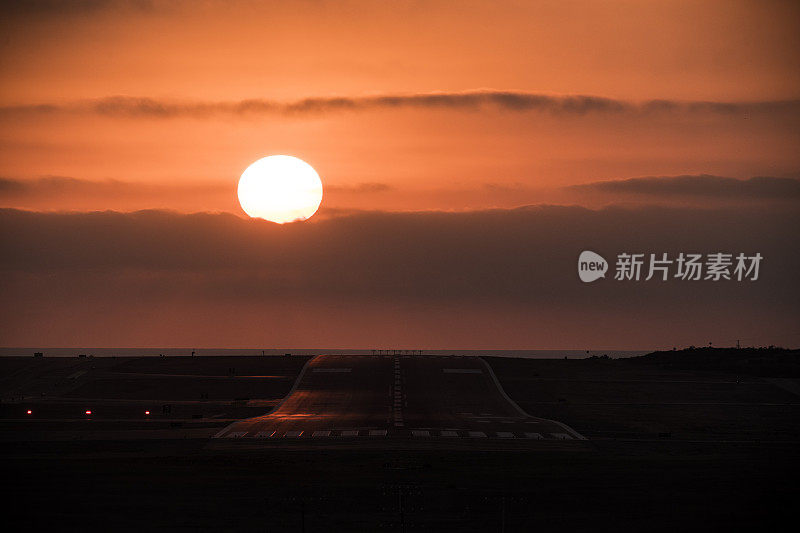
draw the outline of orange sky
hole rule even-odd
[[[0,7],[0,301],[0,345],[263,346],[529,348],[647,348],[751,338],[755,342],[797,344],[800,318],[796,233],[800,185],[800,5],[789,1],[520,1],[350,1],[26,0]],[[586,247],[611,255],[625,250],[762,252],[768,257],[762,282],[753,285],[665,284],[613,291],[614,284],[581,286],[574,274],[574,258]],[[269,154],[291,154],[312,164],[325,184],[320,213],[307,222],[278,227],[245,218],[236,198],[236,182],[247,165]]]
[[[495,106],[377,106],[356,110],[320,110],[307,112],[181,113],[169,117],[93,108],[91,102],[120,96],[150,99],[158,105],[223,106],[254,98],[281,105],[309,98],[362,98],[377,95],[459,94],[484,90],[511,91],[535,95],[591,95],[630,105],[650,100],[758,103],[797,99],[800,94],[800,38],[796,29],[799,10],[790,2],[459,2],[457,7],[448,2],[183,2],[96,1],[72,3],[24,2],[4,16],[0,95],[0,177],[20,181],[56,176],[101,183],[102,194],[24,199],[0,196],[1,205],[38,209],[169,208],[185,211],[238,211],[234,185],[244,167],[265,154],[286,153],[306,159],[318,170],[327,189],[323,207],[401,209],[508,207],[509,201],[484,194],[487,187],[532,189],[518,203],[577,201],[555,189],[577,183],[642,176],[709,174],[746,178],[757,175],[794,176],[800,166],[798,121],[800,102],[778,111],[751,107],[732,112],[707,110],[554,112],[546,109],[512,109]],[[115,196],[107,181],[126,183]],[[60,106],[49,112],[24,106]]]

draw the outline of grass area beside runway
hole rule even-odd
[[[311,358],[306,356],[221,356],[173,357],[34,358],[0,357],[0,427],[21,429],[42,420],[58,420],[85,421],[85,424],[70,424],[75,429],[97,429],[99,422],[114,419],[151,422],[150,427],[160,427],[159,421],[192,420],[214,418],[243,418],[262,415],[279,402],[289,391],[303,366]],[[92,411],[91,416],[84,414],[88,410]]]
[[[558,420],[574,428],[590,439],[639,439],[781,441],[800,441],[800,397],[772,383],[768,378],[712,368],[693,370],[667,366],[644,358],[622,359],[538,360],[486,357],[509,396],[531,415]]]

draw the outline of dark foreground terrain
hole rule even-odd
[[[209,438],[235,420],[267,413],[289,392],[307,357],[40,359],[0,359],[0,449],[2,460],[3,521],[14,530],[155,530],[354,531],[488,531],[577,530],[724,531],[793,529],[800,440],[798,381],[756,363],[731,369],[731,357],[743,358],[744,350],[715,364],[719,351],[694,351],[624,360],[533,360],[486,358],[506,391],[529,415],[561,421],[590,439],[588,445],[566,449],[481,442],[415,439],[286,439],[220,448]],[[753,352],[750,361],[764,357],[783,366],[797,360],[797,352]]]

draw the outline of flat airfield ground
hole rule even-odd
[[[631,528],[659,531],[773,529],[792,517],[798,459],[800,400],[789,383],[723,373],[678,370],[620,360],[532,360],[486,358],[509,396],[532,416],[562,421],[590,439],[587,447],[579,449],[420,445],[411,437],[395,445],[325,445],[326,439],[281,439],[291,445],[214,449],[209,437],[237,420],[265,414],[287,394],[308,358],[263,357],[243,358],[167,358],[0,360],[3,497],[8,504],[7,521],[32,527],[57,522],[60,529],[253,529],[269,531],[432,531],[617,530]],[[84,415],[85,406],[93,406],[93,416]]]

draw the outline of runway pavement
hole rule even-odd
[[[530,416],[524,412],[506,395],[489,366],[480,357],[434,356],[363,356],[319,355],[306,364],[289,395],[269,414],[234,422],[215,435],[216,439],[276,440],[287,441],[296,440],[403,439],[415,441],[524,441],[532,443],[539,441],[573,441],[586,440],[580,434],[562,423]]]

